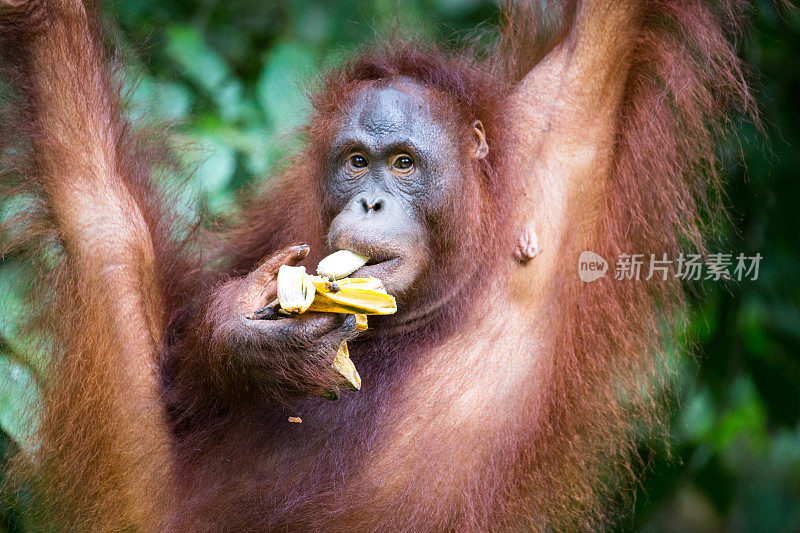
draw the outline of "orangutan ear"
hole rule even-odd
[[[475,159],[484,159],[488,154],[489,148],[486,139],[484,127],[480,120],[476,120],[472,123],[473,131],[475,136],[476,146],[472,153]]]

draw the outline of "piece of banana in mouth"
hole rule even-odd
[[[348,276],[366,264],[370,258],[360,255],[348,250],[338,250],[321,260],[317,267],[317,275],[333,280],[337,280]]]
[[[382,282],[376,278],[351,278],[347,277],[368,262],[369,258],[345,250],[340,250],[322,259],[317,268],[317,275],[307,274],[305,267],[284,265],[280,267],[277,278],[277,301],[270,305],[270,312],[286,316],[294,316],[309,312],[345,313],[355,315],[358,329],[362,331],[368,329],[367,315],[389,315],[397,311],[395,298],[387,293]],[[354,390],[360,390],[361,379],[350,357],[348,345],[344,340],[339,347],[332,366],[343,378],[342,386]],[[338,398],[339,393],[338,389],[334,391],[324,391],[321,395],[333,399]],[[259,319],[260,310],[250,316]]]

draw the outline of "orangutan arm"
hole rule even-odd
[[[41,425],[41,445],[37,454],[43,485],[58,492],[42,495],[51,512],[66,529],[88,523],[98,530],[156,529],[168,501],[169,471],[166,455],[167,434],[160,405],[157,355],[162,335],[164,307],[159,290],[152,227],[156,214],[146,208],[145,174],[137,163],[120,113],[117,91],[113,88],[96,28],[97,22],[79,0],[0,1],[0,33],[6,69],[25,102],[26,113],[18,128],[31,134],[35,168],[26,185],[30,193],[42,199],[46,212],[41,226],[55,233],[64,252],[57,270],[54,323],[58,363]]]
[[[520,118],[514,125],[517,142],[514,159],[526,181],[525,188],[532,192],[520,209],[521,217],[518,222],[522,232],[533,221],[537,224],[540,249],[547,250],[533,261],[531,269],[519,273],[531,282],[520,283],[534,301],[547,291],[543,285],[555,275],[568,254],[571,260],[574,250],[591,242],[600,214],[603,185],[611,169],[621,106],[628,76],[640,9],[635,3],[596,0],[582,3],[577,8],[570,28],[561,42],[517,84],[508,104]]]

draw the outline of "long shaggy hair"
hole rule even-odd
[[[585,286],[574,279],[553,280],[548,297],[562,306],[553,323],[552,377],[535,394],[527,383],[519,387],[517,405],[503,405],[514,422],[491,441],[492,456],[466,478],[442,441],[430,454],[431,477],[401,486],[345,485],[370,470],[372,453],[392,444],[379,420],[421,429],[429,421],[405,418],[398,406],[429,390],[405,380],[425,356],[469,329],[485,296],[482,281],[497,278],[514,237],[509,206],[522,191],[509,154],[506,128],[517,118],[502,104],[516,83],[552,49],[567,45],[580,2],[521,2],[505,8],[503,34],[491,58],[441,52],[426,45],[396,44],[368,50],[324,77],[312,100],[314,112],[306,132],[307,147],[265,193],[250,197],[223,240],[198,253],[214,236],[198,231],[179,231],[149,164],[162,158],[156,145],[133,135],[120,116],[118,98],[92,13],[85,19],[45,0],[26,2],[21,10],[0,12],[3,75],[15,92],[7,97],[0,128],[3,197],[24,196],[29,207],[5,222],[3,250],[31,260],[31,328],[42,339],[50,361],[44,381],[40,424],[30,456],[20,455],[11,488],[30,487],[44,520],[77,530],[159,529],[166,522],[178,529],[258,529],[288,527],[447,529],[594,528],[607,521],[607,499],[629,480],[637,442],[660,424],[665,363],[683,302],[679,281],[618,282],[608,278]],[[325,248],[325,199],[320,190],[324,150],[355,91],[399,78],[410,78],[435,94],[443,113],[456,116],[454,134],[469,140],[471,121],[482,120],[490,149],[488,159],[473,163],[475,205],[468,204],[438,231],[434,254],[455,258],[425,282],[439,289],[413,318],[396,317],[353,346],[354,359],[372,385],[339,405],[316,398],[295,400],[268,409],[255,397],[250,408],[234,408],[204,387],[216,379],[197,356],[203,349],[188,335],[213,287],[251,270],[264,256],[294,242],[309,242],[318,257]],[[721,193],[714,146],[728,130],[730,110],[754,111],[732,40],[740,29],[742,3],[693,0],[637,2],[637,26],[614,143],[612,171],[602,185],[601,217],[592,231],[591,249],[607,258],[623,253],[667,254],[704,249],[704,217]],[[73,176],[76,165],[92,177],[109,170],[87,166],[96,147],[77,144],[45,127],[44,115],[55,106],[75,125],[75,138],[84,141],[102,130],[101,151],[114,161],[108,204],[123,205],[121,219],[108,224],[110,242],[120,242],[119,265],[136,265],[127,278],[100,268],[119,290],[109,295],[68,225],[58,176]],[[304,422],[304,434],[285,426],[286,414],[313,413],[318,423]],[[134,312],[120,319],[115,298],[134,294]],[[37,65],[31,46],[64,59]],[[396,498],[376,504],[371,497],[391,486]],[[458,376],[451,376],[444,396],[457,399]],[[124,324],[144,340],[132,351]],[[454,297],[442,288],[452,278],[461,281]],[[470,276],[456,276],[454,264],[471,264]],[[576,257],[563,257],[562,272],[572,271]],[[79,216],[99,204],[71,205]],[[307,464],[297,464],[298,449],[308,450]],[[435,494],[435,481],[450,487],[446,494]],[[580,213],[570,213],[572,223],[580,224]],[[451,306],[432,305],[447,297]]]

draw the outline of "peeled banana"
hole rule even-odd
[[[366,264],[369,258],[355,253],[348,250],[339,250],[321,260],[317,267],[317,273],[319,276],[335,280],[347,277],[365,264]]]
[[[307,274],[304,266],[295,267],[284,265],[279,268],[277,280],[278,301],[282,309],[293,314],[300,314],[307,311],[372,315],[389,315],[397,311],[395,298],[387,293],[381,281],[376,278],[346,278],[333,281],[321,277]]]
[[[310,306],[315,298],[316,291],[315,286],[305,271],[305,267],[296,267],[285,265],[280,267],[277,278],[277,295],[280,307],[290,313],[300,314],[306,311]]]
[[[305,267],[284,265],[280,267],[277,278],[277,303],[280,307],[279,312],[294,315],[310,312],[346,313],[355,315],[357,328],[361,331],[368,329],[367,315],[389,315],[397,311],[395,298],[387,293],[382,282],[376,278],[347,278],[370,259],[346,250],[339,250],[320,261],[316,276],[307,273]],[[332,365],[344,379],[342,386],[355,390],[360,390],[362,380],[349,356],[349,350],[346,341],[342,341]],[[338,388],[334,391],[325,391],[322,395],[331,399],[338,399]]]

